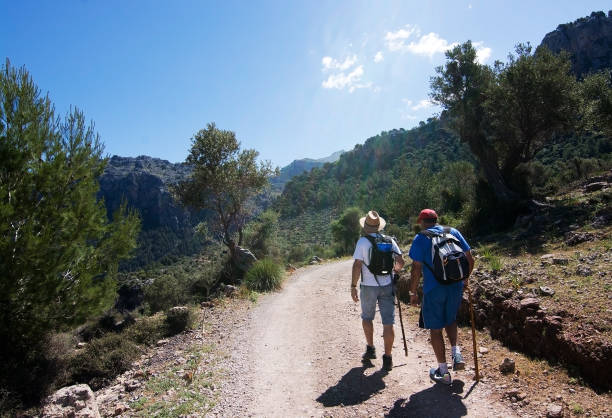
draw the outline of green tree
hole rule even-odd
[[[580,90],[583,101],[583,108],[585,119],[587,129],[604,135],[612,138],[612,74],[608,71],[603,71],[598,73],[587,76],[580,85]]]
[[[208,210],[213,214],[207,220],[208,229],[214,237],[227,246],[233,259],[236,253],[236,247],[243,244],[243,229],[254,209],[252,199],[268,185],[270,177],[278,174],[278,170],[272,170],[270,162],[256,162],[258,152],[252,149],[240,150],[240,145],[233,131],[217,129],[214,123],[209,123],[206,128],[197,132],[193,138],[191,148],[186,162],[194,168],[190,178],[176,185],[173,190],[178,199],[185,205],[197,210]]]
[[[478,159],[484,174],[497,199],[502,202],[508,202],[516,198],[517,194],[508,187],[498,166],[499,157],[496,148],[487,134],[487,122],[485,108],[486,92],[495,81],[495,76],[493,72],[488,66],[480,64],[477,60],[477,53],[471,42],[468,41],[462,45],[458,45],[446,52],[447,61],[445,65],[435,68],[438,75],[431,78],[431,99],[442,107],[449,116],[451,126],[457,133],[462,141],[468,144],[472,152]]]
[[[63,120],[55,117],[53,105],[47,96],[43,98],[26,70],[13,68],[7,60],[0,73],[0,261],[0,331],[3,383],[18,389],[25,396],[40,388],[38,356],[45,334],[52,330],[81,323],[87,318],[108,308],[115,296],[115,276],[119,261],[127,257],[135,247],[139,224],[138,217],[123,206],[109,222],[104,204],[96,198],[99,187],[98,180],[107,161],[102,157],[103,147],[92,125],[87,125],[81,112],[74,110]]]
[[[568,132],[575,127],[578,113],[578,100],[575,77],[571,72],[571,63],[567,54],[555,55],[545,47],[539,47],[534,54],[529,44],[519,44],[516,48],[516,55],[510,54],[508,64],[496,64],[496,80],[488,89],[484,107],[491,126],[490,135],[501,160],[500,167],[504,179],[510,184],[518,165],[532,161],[537,153],[542,149],[555,137]]]
[[[277,241],[277,234],[279,227],[278,220],[279,218],[278,213],[272,210],[267,210],[258,216],[258,218],[248,224],[245,233],[245,240],[250,250],[254,253],[257,258],[263,258],[278,255],[279,247]]]
[[[361,229],[359,222],[361,215],[361,209],[354,207],[345,210],[338,220],[332,222],[331,227],[332,235],[338,249],[341,254],[350,254],[354,248],[355,244],[360,237]]]
[[[578,110],[575,81],[570,71],[571,65],[567,54],[555,55],[545,48],[540,48],[533,54],[530,45],[519,44],[516,49],[517,56],[510,55],[508,64],[497,62],[494,69],[478,63],[475,50],[469,41],[446,52],[447,62],[444,67],[437,67],[438,76],[431,79],[431,98],[443,107],[450,116],[452,126],[478,159],[488,183],[498,200],[506,203],[524,197],[511,188],[515,169],[521,164],[533,160],[536,154],[551,140],[574,127]]]

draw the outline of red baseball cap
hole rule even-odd
[[[430,219],[437,220],[438,216],[436,212],[434,210],[430,209],[423,209],[420,213],[417,222],[419,222],[426,219]]]

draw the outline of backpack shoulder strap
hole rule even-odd
[[[376,238],[368,234],[363,236],[374,246],[376,245]]]
[[[432,238],[441,236],[441,234],[436,232],[432,231],[426,229],[426,230],[419,232],[420,235],[423,235],[431,239]]]

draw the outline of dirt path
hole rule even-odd
[[[429,382],[428,371],[434,360],[426,335],[413,324],[407,324],[406,329],[409,351],[408,357],[404,356],[398,320],[394,350],[394,369],[388,374],[381,372],[381,359],[374,360],[375,368],[362,368],[360,357],[365,345],[359,315],[359,306],[350,300],[349,291],[351,260],[299,269],[286,283],[282,292],[263,297],[255,308],[249,314],[245,326],[229,337],[227,381],[223,385],[221,400],[210,415],[283,417],[304,416],[393,416],[446,417],[475,416],[481,417],[516,416],[514,412],[494,400],[486,383],[481,383],[472,388],[472,372],[467,370],[453,374],[455,381],[451,387],[435,386]],[[382,350],[381,326],[378,314],[375,320],[375,342],[380,356]]]

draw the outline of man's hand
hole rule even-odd
[[[359,300],[357,289],[356,287],[352,287],[351,290],[351,296],[354,302],[357,303]]]
[[[418,307],[419,305],[419,298],[417,294],[415,293],[414,293],[410,295],[410,304],[413,306]]]

